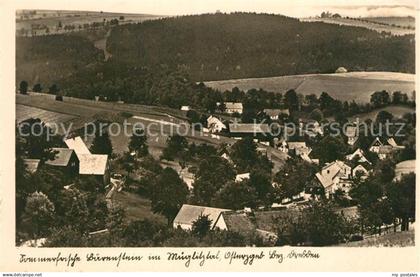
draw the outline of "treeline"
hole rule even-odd
[[[393,71],[414,73],[414,36],[389,37],[364,28],[326,24],[318,22],[301,22],[296,19],[278,15],[247,13],[235,13],[231,14],[211,14],[168,18],[121,26],[114,28],[107,42],[107,48],[115,61],[133,63],[144,66],[158,65],[164,63],[173,68],[183,66],[195,81],[302,74],[307,73],[331,73],[341,66],[353,71],[362,70]]]

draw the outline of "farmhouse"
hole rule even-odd
[[[243,104],[241,103],[229,102],[225,102],[225,112],[229,114],[238,113],[238,114],[242,114],[243,112]]]
[[[354,145],[358,139],[358,127],[356,126],[348,126],[345,130],[345,136],[346,136],[348,140],[347,143],[350,145]]]
[[[65,144],[66,144],[68,148],[74,150],[77,156],[84,154],[91,154],[90,150],[88,149],[86,145],[83,141],[79,135],[78,137],[76,137],[68,139],[65,140]]]
[[[267,124],[263,124],[245,123],[241,124],[237,123],[231,123],[233,124],[229,124],[229,130],[232,137],[240,139],[240,138],[245,137],[252,137],[257,138],[263,140],[268,140],[271,131],[269,125]]]
[[[40,162],[40,160],[38,159],[24,159],[23,161],[26,168],[29,173],[35,173],[38,169]]]
[[[353,153],[346,155],[346,160],[351,161],[353,161],[359,163],[364,163],[371,164],[371,162],[365,157],[364,152],[362,149],[358,148]]]
[[[327,164],[322,168],[320,172],[316,173],[316,177],[317,181],[321,184],[325,191],[326,196],[329,197],[337,190],[340,189],[347,193],[351,186],[351,182],[350,178],[351,174],[351,167],[347,165],[341,161],[337,160]]]
[[[110,179],[108,157],[108,155],[92,154],[83,154],[78,156],[80,162],[79,169],[79,175],[91,175],[96,177],[98,181],[105,185],[109,183]]]
[[[65,140],[66,145],[75,152],[77,157],[79,161],[79,175],[88,175],[95,176],[99,181],[105,185],[109,183],[110,179],[108,155],[91,154],[89,150],[81,138],[82,137],[76,137]]]
[[[211,222],[210,230],[211,229],[219,228],[221,230],[226,230],[226,225],[223,220],[218,220],[222,212],[229,211],[228,209],[223,209],[215,208],[211,207],[199,206],[184,204],[179,211],[173,222],[173,227],[176,228],[180,227],[185,230],[191,230],[194,222],[201,216],[207,216]]]
[[[309,155],[311,153],[312,149],[306,145],[306,142],[289,142],[287,143],[288,147],[288,153],[290,154],[294,154],[297,156],[301,156],[299,155],[305,154]]]
[[[369,149],[369,151],[377,154],[379,159],[383,160],[387,158],[393,154],[394,152],[405,148],[404,146],[401,146],[397,144],[393,138],[387,138],[386,143],[382,143],[382,142],[377,136],[374,141],[372,143]]]
[[[79,172],[79,161],[74,151],[74,150],[66,148],[52,148],[52,150],[55,154],[55,156],[53,160],[49,160],[45,162],[46,165],[57,168],[61,170],[66,174],[69,176],[73,176]]]
[[[264,109],[263,111],[266,115],[270,117],[271,120],[278,120],[280,115],[286,117],[290,116],[289,109]]]
[[[227,129],[226,125],[219,119],[217,117],[211,116],[207,118],[207,127],[209,131],[209,132],[214,133],[218,133],[225,129]]]
[[[235,178],[235,182],[240,182],[242,181],[250,178],[250,173],[245,173],[241,174],[237,174]]]
[[[369,171],[362,165],[360,164],[358,165],[352,169],[352,177],[357,177],[358,175],[361,176],[362,179],[366,179],[369,173]]]

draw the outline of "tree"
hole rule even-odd
[[[319,122],[321,122],[323,118],[323,114],[321,110],[319,109],[316,109],[312,110],[312,111],[309,116],[310,118]]]
[[[42,88],[41,84],[38,83],[34,85],[32,90],[35,92],[39,92],[38,93],[42,92]]]
[[[409,231],[409,222],[415,220],[415,191],[416,177],[414,173],[410,173],[401,177],[401,179],[394,183],[390,183],[387,188],[387,192],[386,194],[389,200],[396,217],[400,219],[401,223],[401,231]]]
[[[188,143],[185,137],[175,134],[175,135],[169,138],[167,142],[167,146],[163,151],[162,155],[162,159],[171,160],[172,160],[177,157],[179,153],[186,150],[188,146]]]
[[[210,231],[212,222],[212,220],[210,220],[208,215],[204,215],[202,214],[193,222],[192,226],[192,230],[191,230],[193,234],[198,236],[201,239],[207,235]]]
[[[38,118],[30,118],[20,123],[18,131],[23,141],[22,145],[26,154],[28,158],[36,159],[40,159],[42,163],[48,160],[54,159],[55,153],[50,149],[57,143],[58,137],[53,136],[53,131],[48,127]]]
[[[146,135],[144,130],[140,128],[135,128],[137,129],[133,129],[133,133],[130,140],[129,145],[129,151],[131,152],[135,152],[136,156],[144,156],[148,154],[147,135]]]
[[[374,108],[382,107],[387,105],[390,104],[391,100],[388,92],[384,90],[382,91],[378,91],[374,92],[371,96],[370,102]]]
[[[307,191],[312,180],[316,170],[315,166],[312,165],[304,161],[299,158],[289,158],[286,162],[284,166],[275,174],[274,179],[278,186],[277,189],[277,195],[280,200],[287,198],[291,198],[297,195],[302,192]]]
[[[127,173],[127,177],[130,177],[130,174],[139,168],[139,164],[138,160],[130,153],[126,152],[123,155],[123,157],[121,159],[122,166]]]
[[[271,207],[271,205],[273,202],[274,194],[274,190],[272,185],[270,176],[259,170],[255,170],[250,173],[250,179],[245,181],[250,183],[249,184],[249,185],[254,188],[257,194],[257,198],[260,205]]]
[[[214,197],[219,190],[229,181],[233,181],[235,177],[235,173],[232,167],[229,162],[222,158],[218,156],[210,156],[205,158],[199,163],[197,171],[195,175],[195,180],[193,186],[194,201],[198,204],[203,205],[211,205]]]
[[[160,234],[166,232],[165,227],[160,224],[150,220],[144,219],[146,220],[139,220],[131,222],[125,227],[122,233],[122,237],[124,241],[124,247],[154,247],[158,246],[162,243],[164,238],[166,238],[165,234]]]
[[[41,192],[33,192],[27,199],[24,216],[24,221],[29,224],[28,228],[30,228],[32,233],[33,238],[37,239],[41,237],[49,234],[50,228],[54,223],[54,212],[55,208],[53,203],[49,200],[47,196]]]
[[[60,90],[56,84],[54,84],[49,87],[49,91],[47,91],[51,94],[57,94]]]
[[[320,202],[315,202],[305,209],[302,216],[302,220],[299,228],[305,231],[306,236],[313,246],[323,246],[336,244],[345,240],[345,238],[349,236],[347,223],[343,216],[337,214],[331,204]]]
[[[63,224],[69,225],[83,233],[88,231],[89,215],[89,211],[87,205],[87,199],[85,194],[75,188],[71,188],[63,191],[63,206],[66,207],[63,216]]]
[[[313,155],[319,158],[321,163],[331,162],[337,160],[342,160],[347,152],[348,146],[344,141],[341,136],[326,135],[314,148],[314,152]]]
[[[87,235],[81,233],[75,228],[71,226],[64,226],[52,229],[51,234],[47,239],[46,243],[43,245],[46,247],[83,247],[87,246],[88,239]]]
[[[113,149],[111,141],[109,137],[108,132],[102,130],[98,128],[95,133],[95,137],[92,143],[90,150],[93,154],[101,154],[112,155],[113,151]]]
[[[379,124],[384,124],[388,122],[391,122],[393,118],[393,115],[390,113],[386,111],[381,111],[377,114],[376,119],[376,123]]]
[[[257,200],[258,196],[255,188],[251,186],[249,180],[244,180],[238,183],[239,182],[230,181],[220,190],[217,193],[214,200],[215,206],[235,210],[241,210],[246,207],[255,208],[257,205]]]
[[[168,225],[172,222],[182,205],[186,202],[186,198],[188,194],[188,187],[179,176],[177,172],[171,168],[165,168],[157,178],[156,183],[152,190],[152,208],[153,212],[162,214],[166,217],[168,221]]]
[[[392,103],[397,105],[402,103],[403,101],[403,94],[399,91],[395,91],[392,95]]]
[[[23,81],[20,82],[19,88],[19,92],[22,94],[27,94],[28,88],[28,84],[27,82],[23,80]]]
[[[285,103],[290,112],[297,111],[299,108],[300,102],[299,104],[299,99],[295,90],[291,89],[286,92],[284,98],[285,96]]]
[[[253,141],[252,138],[247,137],[238,141],[231,147],[231,151],[230,156],[232,160],[240,171],[248,171],[251,169],[258,159],[258,154],[256,150],[257,146]]]

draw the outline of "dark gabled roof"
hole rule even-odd
[[[253,232],[255,232],[256,228],[255,224],[250,220],[250,218],[245,212],[241,211],[224,211],[226,212],[222,212],[222,215],[228,230],[242,234],[249,234]]]
[[[73,155],[74,151],[74,150],[66,148],[52,148],[52,151],[55,152],[55,157],[53,160],[49,160],[44,163],[53,166],[62,166],[64,167],[68,165],[72,155]]]
[[[31,173],[35,173],[39,167],[40,161],[39,159],[24,159],[23,161],[26,167],[27,171]]]
[[[283,114],[290,115],[289,110],[290,109],[264,109],[263,112],[269,116],[278,116],[279,114]]]
[[[255,223],[258,229],[274,233],[277,233],[282,226],[294,223],[298,220],[302,213],[300,208],[289,208],[287,209],[271,211],[265,211],[255,212],[254,215],[255,219]]]

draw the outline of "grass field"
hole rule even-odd
[[[361,241],[351,242],[345,244],[341,244],[338,246],[353,247],[398,247],[415,246],[415,239],[414,230],[405,232],[389,233],[381,236],[368,238]]]
[[[374,17],[372,18],[360,18],[368,21],[364,21],[347,18],[307,18],[301,19],[301,21],[310,22],[322,22],[330,24],[334,24],[350,26],[361,27],[376,31],[380,33],[383,32],[388,32],[394,35],[398,35],[415,34],[415,30],[411,29],[404,28],[397,26],[392,26],[392,24],[397,25],[414,27],[413,21],[411,21],[406,17],[399,18],[395,17],[388,18],[384,17],[380,18]],[[380,23],[385,23],[389,25],[377,24]]]
[[[290,89],[294,89],[299,93],[305,95],[314,93],[319,96],[322,92],[327,92],[333,97],[337,99],[350,101],[354,100],[360,103],[365,103],[370,101],[370,95],[374,92],[380,90],[386,90],[390,92],[399,91],[407,93],[411,97],[415,87],[415,74],[410,74],[387,72],[348,72],[350,73],[330,74],[314,74],[285,76],[262,78],[239,79],[205,82],[206,85],[221,91],[230,90],[235,87],[246,91],[253,88],[260,88],[277,93],[284,93]]]
[[[112,199],[113,203],[121,205],[126,211],[126,217],[127,221],[143,220],[146,219],[164,224],[168,223],[167,222],[166,218],[158,214],[154,214],[151,210],[151,201],[136,194],[128,192],[122,191],[121,192],[117,192],[113,194]]]
[[[59,34],[69,32],[64,29],[64,26],[69,25],[73,25],[76,27],[74,31],[79,31],[84,29],[83,24],[90,24],[94,22],[102,23],[104,21],[109,21],[113,19],[118,19],[120,24],[124,24],[135,23],[163,17],[161,16],[149,15],[143,14],[112,13],[102,12],[80,11],[69,11],[37,10],[35,14],[26,16],[20,11],[17,12],[16,19],[16,30],[26,29],[27,30],[31,30],[32,26],[40,26],[40,28],[36,30],[36,35],[46,35],[46,26],[50,32],[47,34]],[[57,27],[60,21],[63,28],[59,29]],[[82,27],[80,30],[78,26]],[[123,19],[119,18],[123,16]]]
[[[408,161],[404,161],[397,164],[395,168],[395,179],[399,180],[403,174],[408,174],[414,172],[415,172],[416,166],[416,160],[406,160]]]
[[[52,123],[56,124],[65,123],[73,119],[77,118],[77,116],[69,114],[49,111],[33,107],[17,104],[16,107],[16,118],[17,122],[21,122],[31,118],[38,118],[42,120],[44,122]]]
[[[416,112],[414,107],[400,106],[390,106],[382,108],[370,112],[368,113],[359,114],[354,116],[349,119],[350,121],[352,120],[354,121],[357,117],[361,123],[367,119],[375,120],[377,115],[380,111],[386,111],[392,114],[395,118],[401,117],[405,114],[408,113],[412,113]]]

